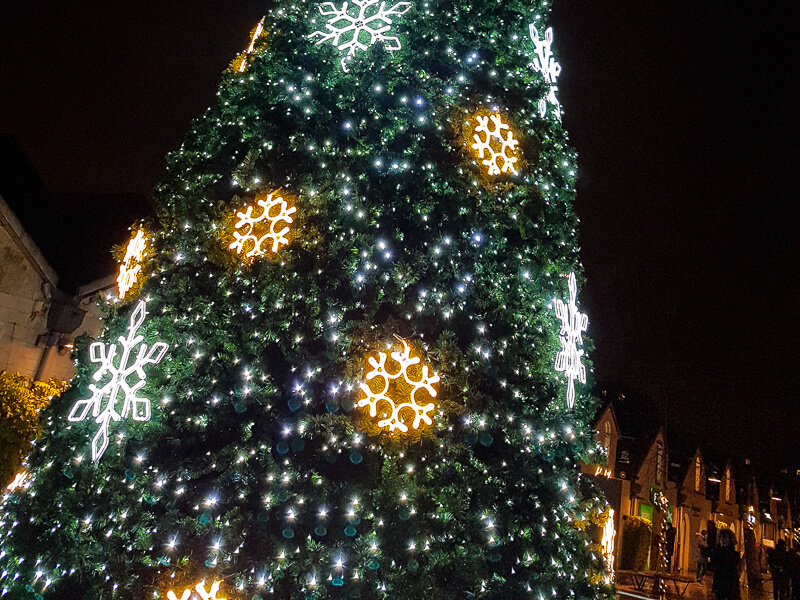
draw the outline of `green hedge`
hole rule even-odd
[[[619,563],[619,569],[628,570],[642,570],[647,566],[651,539],[652,525],[649,520],[634,516],[623,517],[621,547]]]

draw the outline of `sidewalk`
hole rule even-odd
[[[712,588],[713,574],[708,572],[701,583],[690,583],[683,598],[685,600],[713,600]],[[761,590],[751,589],[741,590],[741,600],[772,600],[772,582],[768,575],[763,580]],[[631,585],[618,583],[617,590],[620,600],[640,599],[644,597],[653,598],[657,597],[648,587],[643,591],[637,590]],[[673,586],[669,584],[667,598],[674,599],[680,598],[675,592]]]

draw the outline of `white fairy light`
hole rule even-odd
[[[385,0],[352,0],[352,4],[346,0],[339,9],[331,2],[324,2],[319,7],[320,15],[328,17],[325,27],[326,31],[315,31],[308,38],[318,37],[317,44],[329,42],[346,53],[341,60],[342,70],[347,71],[347,61],[355,56],[356,52],[366,50],[376,42],[381,41],[388,51],[400,50],[402,46],[398,37],[393,35],[387,35],[395,19],[405,14],[412,6],[411,2],[404,1],[398,2],[387,9]]]
[[[578,344],[582,345],[581,332],[587,331],[588,325],[588,316],[578,311],[576,304],[577,285],[574,273],[569,274],[569,300],[566,305],[561,299],[555,299],[555,309],[556,315],[561,322],[559,337],[561,344],[561,349],[557,354],[555,360],[555,370],[565,373],[568,379],[567,396],[567,406],[570,410],[574,405],[575,395],[574,382],[577,378],[582,384],[586,384],[586,370],[581,361],[584,351],[577,348]]]
[[[556,83],[561,71],[561,65],[555,61],[551,47],[553,40],[553,33],[552,28],[547,28],[543,39],[539,39],[539,34],[534,24],[529,24],[529,30],[530,36],[535,46],[536,56],[533,61],[534,69],[541,72],[549,88],[546,98],[539,100],[538,109],[542,119],[546,115],[548,102],[553,105],[553,112],[557,119],[561,121],[561,111],[560,104],[556,96],[557,87]]]
[[[162,360],[169,346],[163,342],[157,342],[148,350],[147,344],[142,344],[139,348],[133,363],[129,365],[131,354],[145,338],[136,333],[143,323],[146,315],[146,302],[140,301],[131,315],[127,338],[120,336],[118,340],[123,349],[120,357],[115,366],[117,345],[95,342],[90,347],[90,360],[101,365],[93,376],[95,383],[110,374],[110,379],[100,387],[90,383],[91,398],[76,401],[67,419],[72,422],[79,422],[87,419],[90,410],[95,422],[100,426],[92,441],[92,459],[98,461],[109,445],[109,427],[111,421],[119,421],[131,414],[134,421],[149,421],[151,414],[151,403],[149,399],[136,397],[137,392],[146,384],[146,375],[143,369],[145,365],[158,363]],[[123,397],[123,406],[121,411],[117,410],[120,393]],[[127,379],[135,375],[138,379],[133,385]],[[101,405],[105,397],[106,405],[101,411]]]

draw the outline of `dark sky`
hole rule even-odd
[[[677,439],[704,441],[721,450],[778,464],[800,465],[800,385],[797,363],[800,248],[797,231],[800,160],[798,74],[797,0],[736,1],[556,0],[552,18],[557,56],[563,67],[558,94],[565,111],[564,123],[579,154],[580,178],[577,209],[582,221],[582,252],[588,281],[580,295],[590,319],[597,379],[639,393],[664,414]],[[192,119],[212,103],[221,71],[248,42],[248,33],[269,6],[261,0],[140,2],[6,0],[0,4],[0,132],[14,133],[51,193],[149,193],[162,174],[165,154],[178,147]],[[130,207],[119,207],[123,228],[130,224]],[[89,252],[103,253],[107,248],[85,245]],[[109,207],[104,218],[112,219],[116,207]]]

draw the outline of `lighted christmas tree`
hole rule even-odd
[[[102,339],[77,346],[78,375],[70,391],[50,404],[43,434],[0,510],[0,592],[11,598],[69,597],[136,599],[355,598],[365,599],[598,598],[610,595],[606,561],[587,531],[602,520],[604,505],[579,477],[578,460],[596,451],[588,424],[596,406],[585,388],[587,367],[582,336],[588,322],[576,303],[581,272],[574,210],[575,156],[562,129],[552,31],[545,23],[550,1],[343,0],[332,2],[276,2],[221,81],[217,103],[195,122],[182,147],[168,157],[168,176],[155,192],[156,214],[133,227]]]

